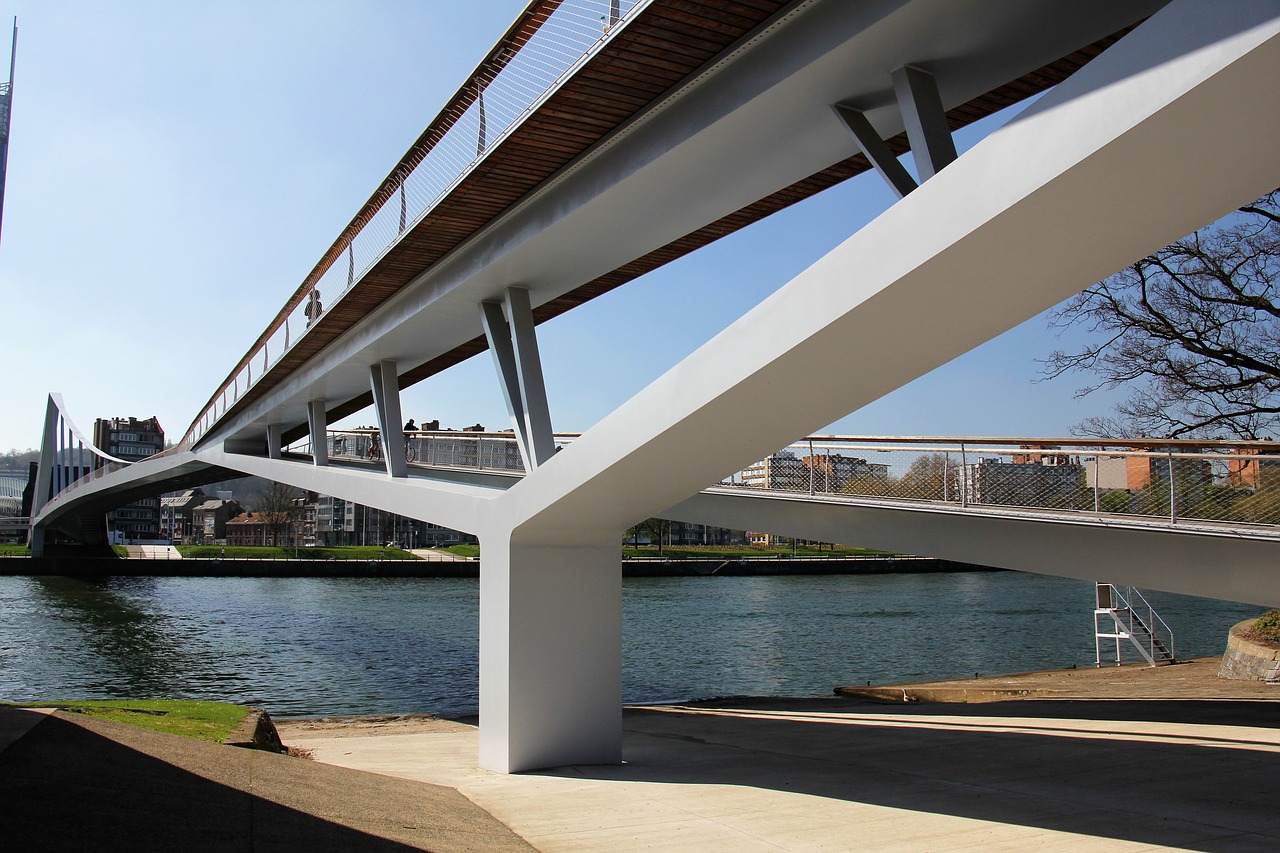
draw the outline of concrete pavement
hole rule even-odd
[[[321,761],[455,788],[541,851],[911,851],[1136,850],[1183,849],[1212,851],[1280,849],[1280,688],[1259,694],[1246,684],[1241,699],[1029,699],[988,704],[888,705],[842,699],[729,701],[628,710],[624,717],[624,765],[569,767],[509,777],[476,769],[477,730],[460,722],[416,722],[397,735],[395,723],[334,731],[299,721],[281,728],[286,742],[306,746]],[[1162,670],[1180,682],[1197,678],[1223,698],[1236,687],[1216,684],[1211,661]],[[1147,679],[1149,694],[1157,694],[1162,671],[1125,668],[1111,677]],[[1087,678],[1095,695],[1106,681]]]

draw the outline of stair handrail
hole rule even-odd
[[[1176,662],[1176,655],[1173,631],[1139,590],[1130,584],[1123,593],[1116,584],[1105,582],[1096,582],[1095,627],[1096,665],[1101,666],[1101,647],[1099,641],[1104,638],[1114,638],[1116,642],[1116,665],[1121,664],[1120,639],[1128,639],[1151,666],[1156,666],[1160,662]],[[1114,624],[1117,633],[1106,633],[1097,627],[1097,618],[1105,612]],[[1144,606],[1148,612],[1145,621],[1140,611]],[[1157,627],[1163,630],[1167,643],[1162,635],[1157,634]],[[1141,634],[1147,635],[1144,642]]]
[[[1134,599],[1147,609],[1150,621],[1144,622],[1140,614],[1134,610],[1132,604],[1127,604],[1131,616],[1139,622],[1147,631],[1150,638],[1151,646],[1150,651],[1153,658],[1155,657],[1154,645],[1159,639],[1156,634],[1155,625],[1157,621],[1169,638],[1167,651],[1171,662],[1176,659],[1173,630],[1154,609],[1150,603],[1136,587],[1128,586],[1129,599]]]

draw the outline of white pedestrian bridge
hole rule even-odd
[[[658,516],[1279,605],[1274,520],[1266,515],[1266,446],[1206,447],[1037,440],[1025,448],[965,442],[856,441],[790,445],[1280,184],[1280,2],[973,0],[639,0],[532,2],[379,187],[216,390],[175,449],[131,466],[105,457],[76,429],[57,394],[50,397],[31,527],[37,553],[54,537],[94,538],[104,509],[149,492],[250,473],[478,534],[485,557],[481,577],[481,763],[498,771],[620,760],[620,532],[642,518]],[[537,350],[537,324],[837,182],[874,168],[901,200],[589,430],[558,448]],[[488,348],[513,421],[502,458],[520,458],[522,476],[433,460],[428,436],[401,435],[400,390]],[[1042,92],[999,130],[957,157],[952,130]],[[328,425],[372,404],[381,452],[372,461]],[[923,462],[881,461],[908,452]]]

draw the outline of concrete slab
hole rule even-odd
[[[1147,699],[1027,699],[989,704],[889,705],[839,699],[733,701],[630,709],[624,714],[624,765],[566,767],[520,775],[498,775],[477,769],[477,731],[460,723],[440,722],[415,732],[356,737],[283,723],[285,741],[313,749],[319,761],[453,787],[541,851],[1060,850],[1134,851],[1163,849],[1274,850],[1280,834],[1280,815],[1274,808],[1280,765],[1280,691],[1253,698],[1250,686],[1218,684],[1208,665],[1146,674],[1111,673],[1112,684],[1143,677]],[[1187,695],[1201,678],[1201,692],[1220,699],[1156,698],[1162,677],[1171,693]],[[1059,675],[1058,683],[1093,685],[1088,692],[1106,693],[1106,679]]]

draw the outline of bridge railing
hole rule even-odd
[[[397,434],[395,440],[404,442],[407,460],[410,464],[428,467],[475,470],[500,473],[524,474],[524,467],[517,441],[511,433],[470,431],[423,431]],[[331,430],[327,432],[327,450],[330,459],[339,462],[368,462],[381,463],[383,456],[382,442],[376,428],[364,427],[351,430]],[[310,439],[303,439],[288,446],[285,451],[311,455]],[[577,434],[563,433],[555,436],[558,447],[571,441]]]
[[[902,502],[1044,511],[1070,514],[1124,516],[1172,524],[1224,524],[1280,528],[1280,447],[1267,442],[1207,442],[1101,439],[1096,443],[1075,439],[868,437],[823,435],[808,437],[725,479],[718,486],[826,497],[868,498]],[[405,443],[407,462],[416,466],[524,474],[517,442],[510,432],[418,431],[394,438]],[[382,449],[376,428],[329,431],[328,454],[336,462],[382,462]],[[303,440],[286,449],[310,455],[309,441]],[[558,447],[574,441],[577,433],[556,434]]]
[[[1280,449],[1265,442],[1196,442],[1106,439],[1095,445],[1079,439],[934,438],[889,438],[814,436],[795,443],[722,482],[721,486],[826,496],[846,496],[969,507],[993,507],[1132,517],[1181,524],[1223,523],[1256,526],[1280,526]]]
[[[535,5],[536,28],[529,31],[516,26],[477,70],[475,76],[455,96],[322,259],[193,422],[184,437],[184,445],[197,441],[289,351],[325,313],[332,309],[392,245],[435,207],[454,187],[554,91],[558,84],[589,58],[648,0],[553,0]]]

